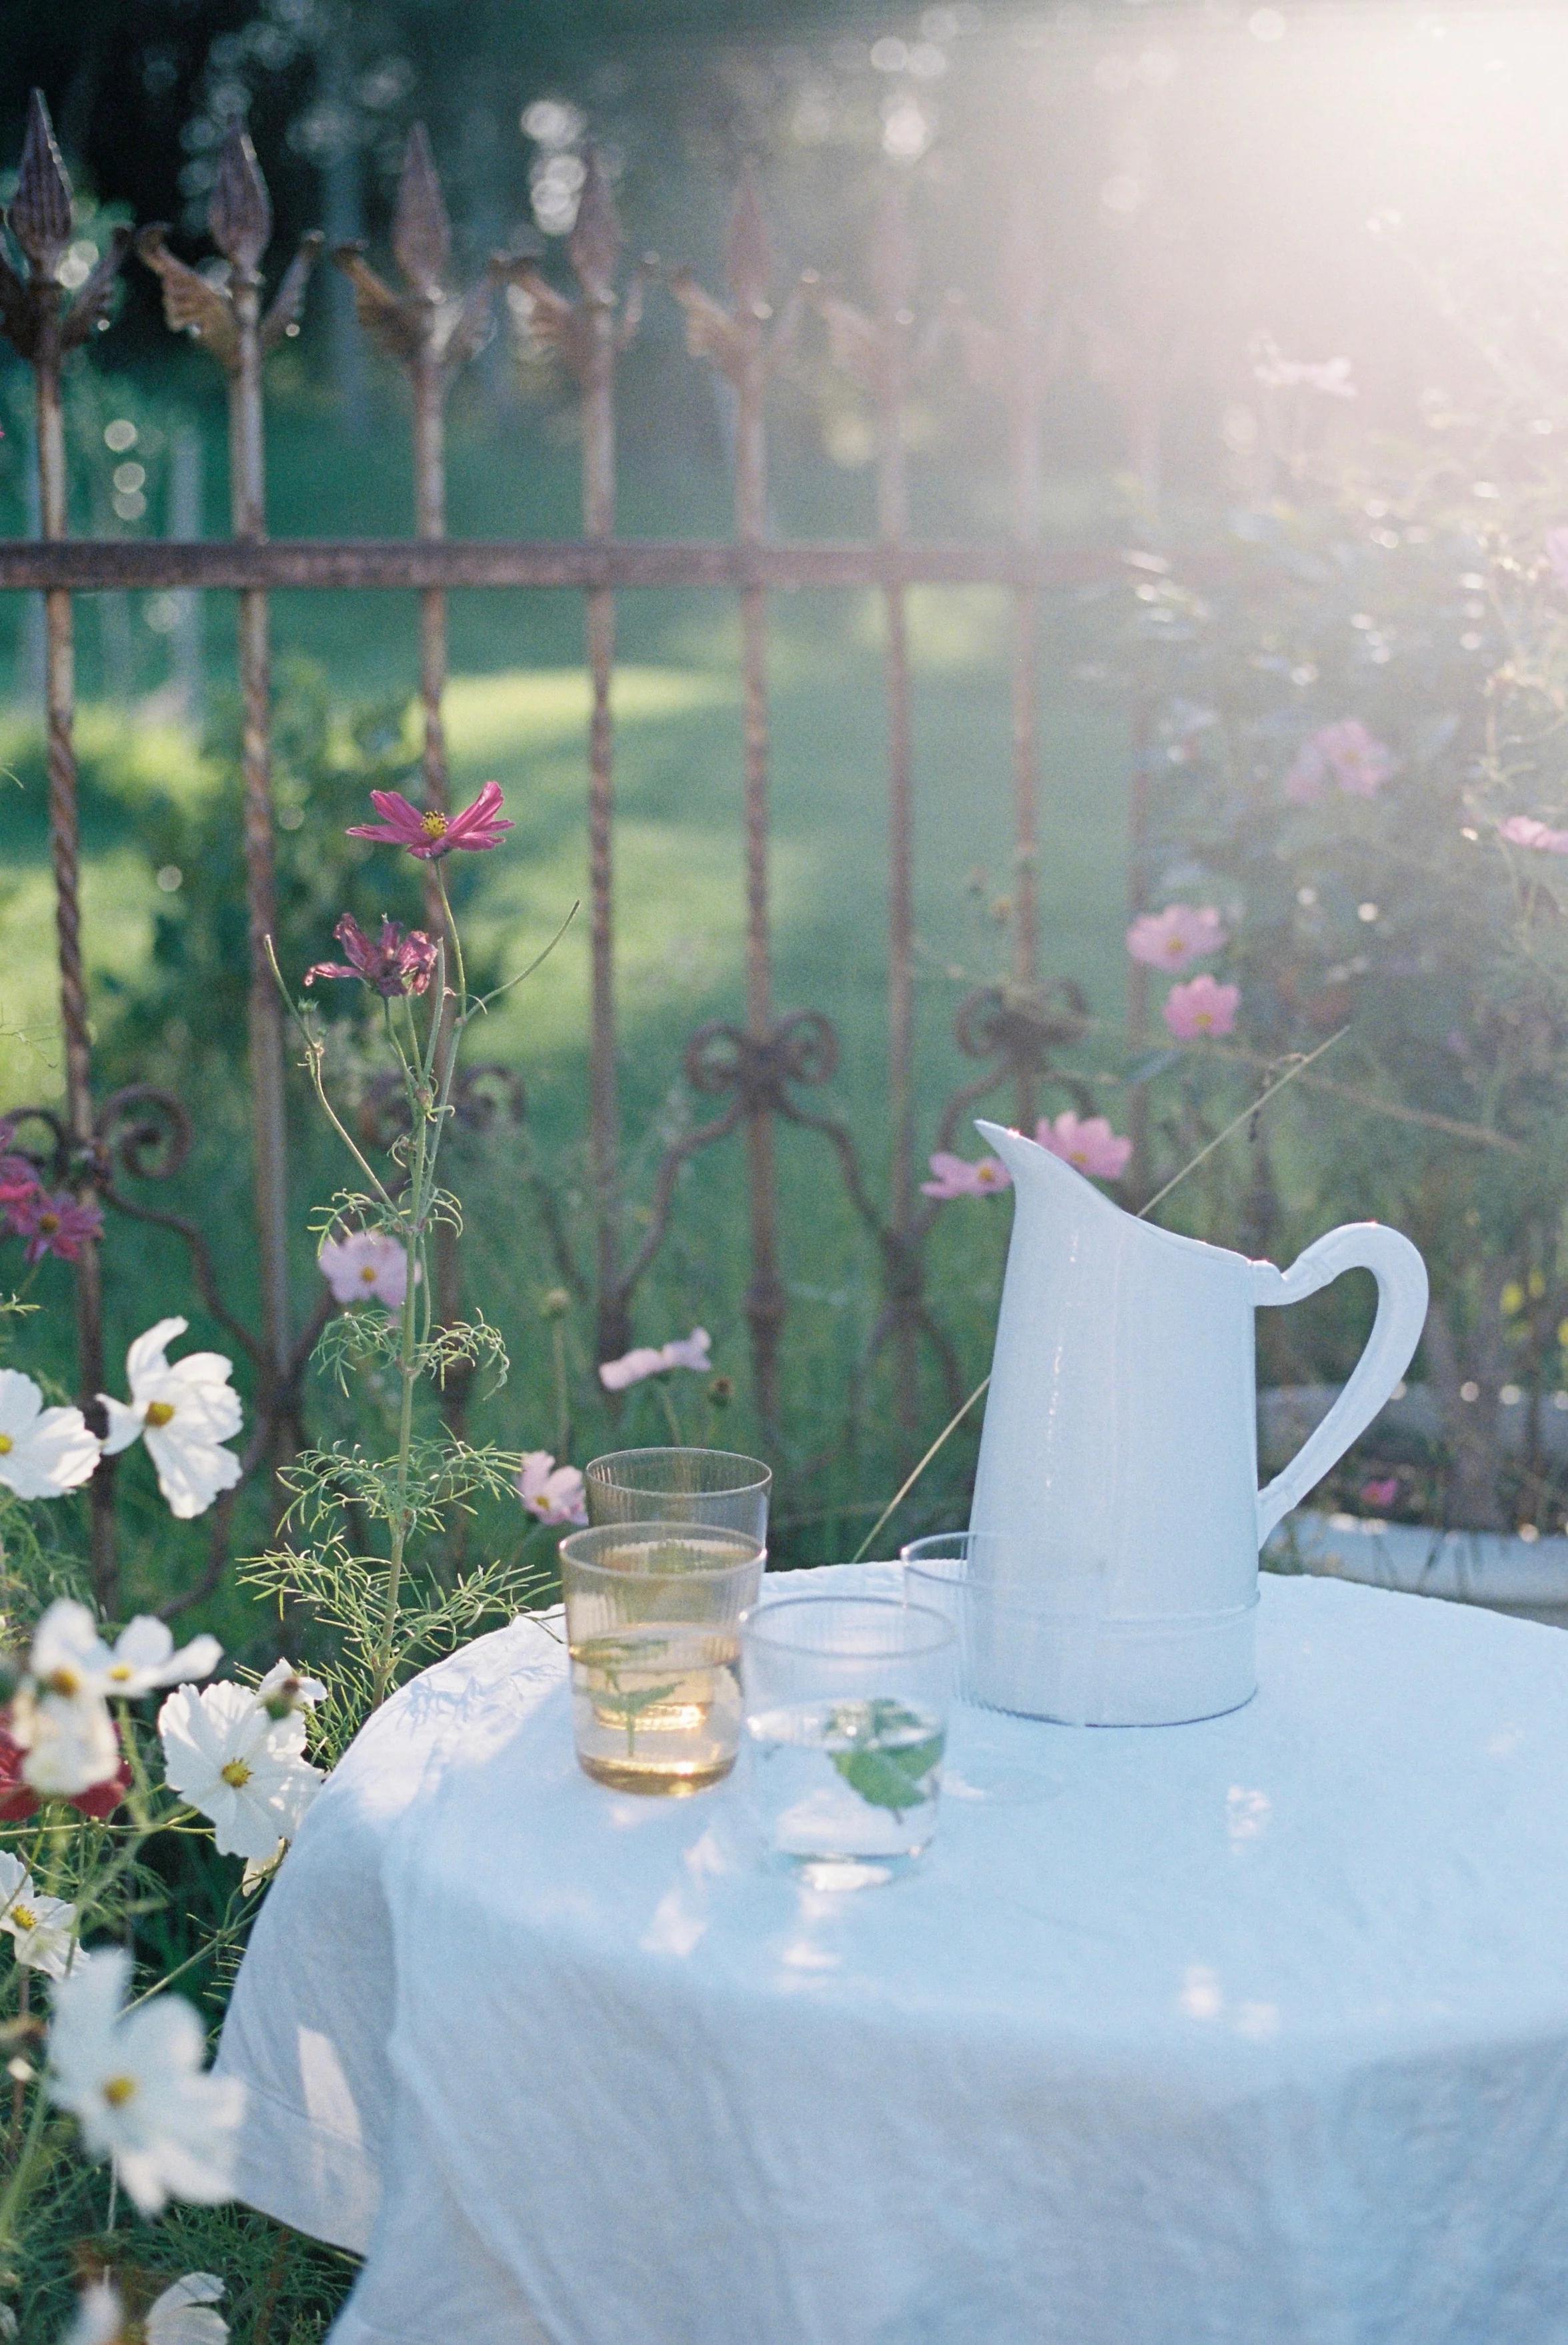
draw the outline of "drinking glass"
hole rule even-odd
[[[999,1536],[966,1531],[936,1535],[910,1542],[900,1550],[908,1600],[939,1611],[952,1625],[958,1645],[957,1689],[960,1700],[978,1707],[1082,1725],[1093,1712],[1102,1622],[1098,1611],[1071,1609],[1018,1594],[1018,1581],[1005,1568],[1007,1542]]]
[[[775,1599],[749,1611],[742,1627],[748,1786],[754,1811],[770,1852],[819,1887],[856,1887],[887,1880],[910,1866],[926,1849],[936,1830],[949,1700],[953,1629],[938,1612],[893,1598],[821,1596]]]
[[[740,1619],[759,1592],[764,1556],[760,1539],[701,1524],[673,1522],[592,1528],[568,1536],[560,1549],[570,1660],[574,1736],[580,1764],[592,1778],[619,1791],[680,1796],[703,1789],[727,1775],[734,1764],[741,1730]]]
[[[710,1525],[765,1542],[772,1470],[756,1458],[715,1449],[669,1447],[626,1450],[595,1458],[585,1469],[586,1501],[591,1525],[667,1522]]]

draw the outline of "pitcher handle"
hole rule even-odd
[[[1378,1305],[1372,1330],[1356,1367],[1328,1413],[1287,1467],[1258,1494],[1259,1546],[1283,1518],[1330,1471],[1384,1406],[1408,1367],[1421,1335],[1428,1308],[1429,1278],[1420,1252],[1405,1236],[1387,1226],[1371,1222],[1342,1225],[1313,1243],[1284,1273],[1270,1263],[1253,1264],[1254,1302],[1261,1307],[1292,1304],[1320,1290],[1350,1268],[1369,1268],[1378,1283]]]

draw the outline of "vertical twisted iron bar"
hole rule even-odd
[[[67,473],[62,396],[62,364],[66,350],[106,316],[108,292],[123,246],[119,242],[68,311],[58,276],[74,226],[72,192],[42,96],[32,92],[24,150],[7,220],[29,267],[25,284],[4,263],[5,329],[33,369],[35,390],[36,476],[40,535],[47,542],[67,535]],[[91,1033],[81,939],[77,772],[74,744],[74,615],[70,593],[53,589],[45,597],[45,683],[48,816],[56,913],[56,939],[65,1065],[66,1123],[70,1183],[83,1203],[95,1200],[97,1165],[92,1089]],[[75,1285],[79,1393],[89,1421],[103,1428],[98,1396],[105,1382],[101,1268],[97,1243],[88,1239],[76,1259]],[[90,1487],[91,1558],[96,1595],[106,1610],[116,1609],[117,1589],[111,1472],[99,1470]]]
[[[613,938],[613,752],[612,689],[615,648],[615,603],[612,589],[597,586],[585,594],[586,644],[591,683],[589,825],[591,924],[590,1169],[594,1207],[599,1357],[611,1358],[625,1351],[631,1340],[628,1304],[620,1275],[619,1120]],[[582,289],[582,488],[584,528],[589,540],[609,540],[614,532],[616,484],[614,380],[617,342],[613,273],[622,237],[602,159],[592,153],[578,219],[571,241],[571,258]]]
[[[903,584],[889,583],[885,591],[885,673],[888,723],[888,840],[890,1223],[899,1238],[908,1235],[913,1216],[915,1150],[912,738],[906,598]],[[892,181],[885,191],[874,239],[873,274],[878,327],[877,404],[879,436],[877,475],[878,536],[883,545],[896,548],[908,535],[908,494],[904,432],[915,269],[904,186]],[[912,1436],[918,1422],[917,1332],[911,1315],[900,1307],[895,1319],[897,1406],[901,1426]]]
[[[727,276],[736,308],[734,510],[737,538],[744,547],[762,543],[767,530],[767,467],[764,406],[770,258],[756,188],[749,176],[741,188],[731,228]],[[748,584],[741,592],[746,904],[746,1019],[748,1034],[760,1047],[771,1033],[773,1014],[769,878],[770,768],[766,594],[759,585]],[[746,1122],[753,1274],[744,1304],[752,1338],[755,1404],[764,1426],[775,1428],[780,1406],[778,1354],[787,1301],[778,1263],[775,1132],[772,1098],[759,1090]]]
[[[1131,728],[1128,838],[1128,918],[1130,925],[1148,909],[1148,844],[1153,724],[1148,696],[1140,677],[1136,684]],[[1133,1086],[1128,1130],[1133,1144],[1128,1183],[1133,1199],[1145,1202],[1153,1189],[1149,1153],[1148,1085],[1143,1081]],[[1149,984],[1148,966],[1128,955],[1127,1020],[1128,1041],[1135,1053],[1143,1051],[1149,1030]]]
[[[242,703],[243,817],[250,972],[248,1019],[257,1215],[268,1408],[287,1374],[289,1335],[286,1109],[281,1009],[268,966],[265,945],[277,930],[276,865],[271,798],[269,604],[266,591],[247,588],[239,595],[238,647]],[[260,279],[257,265],[265,238],[253,249],[248,236],[236,247],[230,283],[238,336],[238,362],[229,381],[228,413],[231,526],[236,539],[256,542],[266,537],[260,334]]]
[[[1004,261],[1005,291],[1011,344],[1007,378],[1007,439],[1013,536],[1024,549],[1037,552],[1043,526],[1040,435],[1044,277],[1042,248],[1033,208],[1019,191]],[[1010,699],[1014,813],[1014,980],[1021,994],[1032,995],[1038,983],[1038,645],[1041,592],[1031,582],[1014,589]],[[1039,1110],[1036,1063],[1027,1055],[1018,1059],[1016,1108],[1020,1130],[1032,1131]]]

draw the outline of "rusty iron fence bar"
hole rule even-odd
[[[825,1140],[879,1257],[885,1293],[850,1407],[885,1345],[894,1346],[899,1422],[914,1433],[922,1344],[952,1405],[961,1394],[958,1359],[924,1297],[925,1245],[937,1209],[915,1193],[913,708],[906,591],[915,584],[998,586],[1009,592],[1013,904],[1011,977],[970,997],[954,1022],[959,1051],[981,1065],[946,1101],[935,1137],[946,1147],[977,1101],[1011,1082],[1025,1123],[1047,1081],[1088,1104],[1087,1086],[1056,1061],[1086,1031],[1087,1005],[1067,981],[1039,982],[1037,879],[1038,637],[1044,595],[1124,577],[1127,558],[1109,547],[1045,548],[1038,448],[1041,395],[1051,367],[1043,257],[1022,215],[1006,255],[1003,324],[983,327],[953,300],[917,328],[914,247],[902,189],[891,188],[875,228],[868,313],[807,272],[774,311],[771,254],[755,185],[744,179],[730,223],[726,307],[682,272],[646,261],[617,289],[622,237],[602,159],[592,154],[570,254],[576,298],[554,289],[529,253],[496,254],[466,294],[450,291],[450,222],[423,128],[409,137],[391,238],[402,290],[386,285],[354,245],[332,255],[354,286],[359,322],[410,380],[414,540],[267,540],[261,364],[297,320],[319,237],[307,238],[264,313],[260,264],[271,236],[271,205],[243,127],[230,126],[208,218],[228,274],[215,280],[175,259],[157,227],[142,231],[137,249],[160,278],[168,324],[200,341],[228,378],[232,535],[227,543],[85,543],[66,538],[59,360],[106,317],[122,234],[67,307],[56,273],[71,231],[71,196],[41,102],[35,99],[10,228],[29,266],[22,279],[0,259],[0,321],[38,381],[41,542],[0,543],[0,589],[46,596],[51,830],[57,885],[66,1077],[65,1113],[35,1109],[58,1178],[185,1239],[205,1304],[257,1365],[261,1384],[248,1474],[293,1437],[301,1372],[329,1305],[292,1330],[287,1294],[287,1166],[280,1015],[262,950],[275,921],[270,759],[268,596],[282,590],[417,591],[422,791],[432,811],[449,805],[443,707],[448,665],[446,595],[453,589],[559,589],[583,593],[592,697],[589,746],[592,969],[590,1124],[595,1279],[582,1280],[551,1200],[545,1220],[563,1274],[596,1297],[600,1358],[627,1346],[633,1294],[664,1242],[682,1171],[700,1151],[741,1130],[746,1142],[752,1271],[745,1298],[758,1415],[776,1429],[785,1294],[780,1262],[774,1144],[780,1121]],[[238,595],[253,1106],[264,1324],[257,1335],[229,1309],[197,1225],[125,1194],[116,1172],[147,1178],[177,1171],[190,1149],[189,1118],[168,1094],[133,1085],[95,1112],[80,937],[72,725],[71,595],[78,591],[230,590]],[[624,1256],[615,1031],[612,695],[617,591],[673,585],[735,593],[740,611],[745,902],[745,1022],[710,1021],[689,1042],[683,1069],[694,1092],[728,1102],[664,1151],[638,1244]],[[839,1060],[835,1027],[817,1010],[774,1011],[770,918],[769,596],[803,588],[866,588],[883,596],[887,717],[888,1074],[894,1134],[885,1206],[878,1203],[845,1120],[795,1096],[831,1079]],[[450,542],[446,535],[445,403],[455,376],[484,343],[502,283],[523,293],[531,334],[556,349],[582,397],[584,537],[577,542]],[[735,416],[733,542],[617,539],[615,375],[655,279],[684,309],[689,349],[727,381]],[[783,543],[768,536],[766,385],[812,311],[870,403],[878,435],[876,541]],[[956,329],[975,379],[1001,392],[1012,519],[1000,543],[924,543],[911,537],[905,425],[913,386]],[[102,1381],[101,1301],[92,1248],[77,1277],[79,1348],[86,1396]],[[521,1086],[501,1069],[472,1069],[473,1123],[523,1109]],[[216,1585],[225,1556],[231,1493],[216,1511],[207,1570],[176,1609]],[[114,1609],[112,1527],[105,1497],[94,1542],[100,1597]],[[458,1308],[456,1256],[436,1270],[442,1317]]]
[[[1074,589],[1126,578],[1126,558],[1114,548],[1031,549],[1006,544],[910,542],[897,546],[823,541],[737,543],[629,539],[599,542],[449,540],[432,543],[397,540],[272,540],[249,545],[230,542],[0,540],[0,590],[83,591],[155,588],[301,590],[562,589],[700,587],[770,592],[928,584]]]
[[[237,624],[242,710],[243,846],[246,874],[249,981],[248,1011],[256,1213],[260,1264],[262,1414],[276,1463],[288,1446],[294,1424],[294,1347],[288,1290],[288,1147],[282,1010],[267,954],[278,921],[271,776],[271,676],[268,586],[261,578],[242,585]],[[321,238],[313,232],[290,261],[269,307],[264,309],[261,262],[273,235],[270,200],[248,133],[236,120],[224,139],[208,212],[209,233],[228,266],[221,284],[180,262],[168,251],[162,226],[146,228],[137,242],[140,256],[160,279],[167,322],[199,342],[225,374],[228,410],[231,529],[235,544],[259,548],[267,542],[263,360],[296,326]]]

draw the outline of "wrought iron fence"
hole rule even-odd
[[[976,1071],[947,1101],[931,1141],[948,1147],[978,1101],[1010,1085],[1026,1124],[1058,1053],[1085,1030],[1085,1002],[1067,980],[1041,980],[1038,904],[1038,643],[1044,593],[1118,574],[1115,556],[1045,545],[1038,447],[1050,359],[1044,255],[1021,208],[1007,244],[1000,316],[986,321],[954,298],[922,314],[905,203],[890,186],[875,231],[867,310],[808,272],[779,298],[757,188],[743,183],[733,209],[723,299],[681,269],[622,266],[622,237],[606,173],[592,157],[569,252],[576,296],[552,287],[531,253],[498,254],[466,292],[453,288],[448,211],[423,129],[408,140],[391,238],[401,286],[388,285],[356,246],[331,254],[354,284],[361,323],[410,377],[417,523],[414,541],[267,540],[263,363],[298,320],[321,239],[308,237],[264,300],[271,206],[248,137],[236,123],[223,149],[208,218],[222,272],[188,268],[148,226],[133,247],[160,279],[167,324],[198,342],[225,374],[229,414],[230,536],[224,542],[88,541],[69,536],[61,388],[65,360],[109,320],[114,285],[134,242],[121,230],[74,296],[60,280],[72,230],[72,192],[41,96],[35,95],[8,226],[26,271],[0,259],[0,325],[35,376],[41,540],[0,543],[0,588],[44,594],[49,804],[65,1057],[65,1103],[33,1110],[58,1176],[80,1194],[181,1236],[206,1306],[252,1361],[258,1386],[249,1471],[293,1438],[301,1376],[327,1306],[301,1322],[287,1269],[287,1132],[281,1012],[265,949],[276,922],[270,748],[268,594],[280,588],[420,593],[423,795],[432,808],[449,804],[444,708],[449,589],[530,587],[582,593],[592,706],[587,744],[591,954],[588,1135],[598,1356],[628,1347],[633,1296],[665,1240],[682,1167],[730,1133],[745,1135],[751,1271],[745,1301],[758,1416],[776,1424],[786,1292],[781,1266],[774,1144],[781,1122],[820,1136],[873,1243],[883,1288],[868,1357],[894,1347],[899,1409],[912,1433],[923,1345],[957,1406],[958,1363],[925,1294],[925,1254],[936,1208],[918,1193],[913,1025],[915,967],[913,732],[907,594],[919,584],[997,585],[1011,595],[1012,911],[1010,978],[964,1001],[955,1038]],[[262,1320],[253,1328],[228,1305],[200,1229],[126,1190],[124,1177],[173,1172],[189,1152],[189,1118],[170,1094],[141,1084],[100,1101],[95,1088],[82,946],[73,667],[73,594],[101,589],[227,589],[238,596],[249,965],[248,1056]],[[677,584],[735,594],[742,627],[746,1015],[703,1026],[683,1054],[686,1081],[715,1111],[668,1146],[635,1244],[622,1192],[616,1021],[613,687],[617,594]],[[885,610],[888,1177],[873,1178],[844,1119],[812,1101],[835,1071],[838,1037],[824,1010],[775,1006],[770,918],[769,596],[781,589],[874,588]],[[583,536],[576,541],[455,542],[446,536],[444,416],[451,382],[484,342],[501,288],[519,288],[531,330],[562,359],[581,396]],[[656,285],[682,305],[692,357],[719,371],[734,401],[733,537],[723,543],[616,537],[616,366]],[[867,394],[876,423],[877,533],[869,542],[779,543],[767,533],[767,382],[810,317],[824,328],[830,356]],[[905,410],[919,376],[955,359],[1000,402],[1006,418],[1011,533],[995,543],[921,543],[910,533]],[[87,1244],[76,1268],[79,1379],[88,1409],[104,1382],[102,1300],[96,1247]],[[100,1595],[112,1606],[116,1577],[111,1488],[94,1477],[94,1555]],[[437,1261],[439,1307],[455,1310],[457,1264],[450,1249]],[[221,1568],[228,1514],[219,1512],[207,1580]]]

